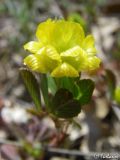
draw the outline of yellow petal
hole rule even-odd
[[[86,52],[90,55],[95,55],[97,51],[96,50],[95,45],[95,41],[93,36],[92,35],[88,35],[84,40],[82,45],[83,49],[85,49]]]
[[[38,60],[38,61],[41,65],[41,62],[47,72],[51,72],[56,66],[60,64],[61,60],[60,56],[55,49],[51,46],[47,46],[45,47],[44,47],[37,52],[36,56]]]
[[[45,44],[49,44],[50,42],[50,40],[53,33],[54,35],[54,29],[56,25],[55,21],[53,21],[50,19],[46,20],[48,21],[43,22],[38,25],[36,33],[36,37],[39,38],[37,39],[41,41]]]
[[[53,46],[59,52],[61,52],[73,47],[78,44],[78,45],[81,44],[84,38],[84,32],[80,24],[73,22],[62,20],[58,20],[54,21],[50,19],[40,24],[39,25],[37,29],[36,34],[37,37],[43,44],[48,45],[48,44]]]
[[[94,45],[95,40],[94,39],[93,35],[90,35],[86,36],[85,40],[84,38],[83,46],[88,48]]]
[[[34,55],[31,55],[27,56],[24,60],[24,64],[28,66],[31,70],[37,70],[38,68],[38,63],[37,59]]]
[[[42,43],[33,41],[29,42],[24,45],[24,49],[30,51],[31,53],[35,53],[43,46]]]
[[[101,61],[98,57],[94,56],[93,57],[89,57],[87,61],[87,67],[86,67],[88,71],[90,71],[98,69],[100,65]]]
[[[51,76],[56,77],[66,77],[64,76],[69,77],[78,77],[79,76],[79,72],[78,74],[77,70],[67,63],[64,63],[55,68],[51,74]]]
[[[53,60],[60,62],[61,62],[61,57],[60,56],[54,47],[50,45],[48,45],[45,47],[46,51],[46,55]]]
[[[93,56],[96,55],[97,51],[95,47],[91,47],[87,49],[86,50],[86,51],[89,56]]]
[[[28,56],[24,59],[24,63],[32,70],[39,72],[45,73],[50,72],[61,62],[61,60],[60,56],[54,48],[55,47],[53,47],[49,45],[50,46],[43,47],[37,51],[34,55],[30,55]]]
[[[28,66],[31,70],[38,72],[45,73],[47,73],[47,71],[43,63],[41,62],[43,61],[38,61],[38,57],[37,59],[36,55],[31,55],[27,56],[24,60],[24,64]]]
[[[61,53],[60,55],[63,61],[67,62],[68,63],[74,67],[75,69],[79,71],[82,70],[83,66],[84,67],[86,61],[87,55],[85,51],[81,48],[78,46],[76,46],[66,51]]]

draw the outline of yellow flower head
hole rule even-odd
[[[100,61],[100,60],[96,55],[96,50],[94,44],[94,39],[92,35],[87,35],[89,36],[85,37],[84,32],[80,24],[73,22],[62,20],[54,20],[48,19],[48,20],[42,23],[40,23],[37,29],[36,33],[37,41],[31,41],[24,45],[24,49],[29,51],[33,54],[28,55],[24,60],[24,62],[31,70],[43,73],[49,73],[54,77],[65,77],[63,76],[71,77],[75,77],[79,76],[79,72],[84,71],[91,71],[95,70],[99,67]]]

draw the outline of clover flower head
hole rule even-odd
[[[91,71],[95,70],[99,67],[100,63],[100,59],[96,56],[96,49],[94,45],[94,38],[91,34],[85,37],[83,29],[80,24],[73,22],[63,20],[54,20],[48,19],[48,20],[39,24],[36,33],[37,41],[31,41],[24,45],[24,49],[27,50],[33,54],[28,55],[24,60],[24,62],[31,70],[42,73],[48,73],[52,75],[50,76],[57,77],[65,77],[63,76],[71,77],[75,77],[79,76],[79,72],[86,71]]]

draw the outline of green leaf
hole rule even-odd
[[[45,74],[41,74],[41,83],[40,81],[41,86],[40,84],[41,88],[42,94],[47,108],[50,109],[48,108],[49,106],[49,100],[48,87],[48,82],[47,78]]]
[[[78,99],[81,105],[83,105],[89,103],[91,99],[94,88],[94,82],[92,80],[88,79],[82,79],[84,80],[80,80],[78,83],[79,89],[79,94]]]
[[[74,88],[74,82],[73,78],[66,77],[62,77],[61,79],[60,77],[61,84],[61,88],[63,88],[68,89],[71,93]]]
[[[110,70],[107,69],[106,72],[106,78],[107,82],[110,95],[111,98],[114,98],[114,93],[116,86],[116,79],[114,73]]]
[[[74,100],[69,101],[66,103],[58,107],[55,113],[57,117],[62,118],[72,118],[78,115],[80,112],[81,111],[80,104],[78,101],[73,99]]]
[[[32,73],[32,71],[31,73],[28,69],[24,68],[21,68],[20,71],[22,77],[27,89],[28,89],[28,91],[32,98],[34,102],[37,109],[38,110],[42,109],[40,108],[41,106],[41,101],[40,96],[39,85],[35,77]]]
[[[58,117],[61,118],[72,118],[78,115],[81,110],[81,109],[79,101],[78,101],[74,99],[73,100],[73,96],[71,92],[70,92],[66,89],[59,89],[53,98],[52,105],[53,103],[52,113]]]
[[[54,96],[55,92],[56,94],[57,88],[54,78],[48,75],[47,77],[48,83],[48,87]]]
[[[120,86],[119,86],[118,87],[117,86],[115,90],[114,97],[115,101],[120,105]]]
[[[79,90],[77,85],[76,82],[78,79],[79,78],[77,78],[64,77],[57,79],[58,84],[59,82],[59,89],[62,88],[69,90],[73,95],[73,97],[75,97],[79,94],[78,93]]]

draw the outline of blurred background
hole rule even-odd
[[[43,0],[0,0],[0,154],[4,160],[71,160],[94,159],[94,157],[90,157],[87,153],[109,152],[109,153],[120,152],[120,90],[115,98],[115,90],[120,84],[120,0]],[[80,115],[76,118],[77,122],[81,125],[81,129],[73,125],[68,128],[68,134],[64,139],[62,136],[56,129],[52,120],[45,115],[41,117],[32,110],[34,105],[24,85],[19,73],[19,69],[23,64],[23,59],[27,54],[23,49],[23,45],[27,42],[35,39],[35,33],[37,25],[48,18],[64,18],[68,20],[77,22],[81,24],[85,31],[86,35],[90,33],[94,35],[96,42],[96,47],[98,51],[98,56],[103,60],[100,68],[95,75],[90,75],[90,78],[94,79],[96,87],[90,104],[83,107]],[[46,146],[66,149],[70,152],[70,150],[78,150],[81,156],[77,157],[77,155],[65,155],[63,152],[58,155],[57,151],[46,150],[46,153],[42,152],[41,144]]]

